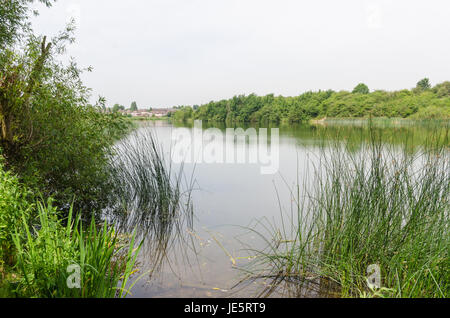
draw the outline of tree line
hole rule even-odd
[[[310,91],[294,97],[286,97],[273,95],[259,96],[255,94],[235,96],[229,100],[212,101],[207,104],[195,107],[187,106],[182,106],[173,116],[175,120],[184,121],[195,119],[207,121],[230,122],[279,123],[283,122],[296,123],[306,122],[312,119],[321,118],[356,118],[375,117],[429,119],[450,119],[450,82],[448,81],[438,84],[432,87],[428,78],[419,81],[415,88],[390,92],[382,90],[377,90],[370,92],[368,86],[363,83],[358,84],[353,91],[334,91],[330,90],[314,92]]]

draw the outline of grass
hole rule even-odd
[[[129,291],[125,289],[129,278],[133,272],[140,246],[135,249],[135,234],[126,243],[120,240],[116,231],[105,224],[98,228],[94,220],[85,229],[79,217],[73,218],[72,208],[64,226],[57,210],[49,201],[48,205],[38,204],[38,226],[30,226],[27,217],[23,214],[21,231],[16,231],[13,238],[17,251],[17,277],[11,284],[10,289],[14,295],[19,297],[60,298],[90,298],[95,297],[99,298],[122,297],[126,296]],[[72,264],[80,268],[80,288],[69,288],[68,283],[73,272],[69,268]]]
[[[50,199],[46,205],[35,201],[35,195],[25,186],[19,182],[17,176],[4,170],[2,158],[0,156],[0,297],[124,297],[132,287],[128,282],[136,264],[136,258],[142,246],[135,247],[136,235],[128,236],[121,235],[112,227],[106,223],[99,228],[93,219],[86,227],[81,220],[81,212],[74,216],[72,207],[67,218],[63,220],[63,212],[54,207]],[[68,287],[67,280],[71,274],[67,269],[72,264],[80,267],[80,287],[72,289]]]
[[[9,171],[5,171],[4,166],[4,160],[0,153],[0,278],[2,278],[2,267],[11,265],[14,261],[14,244],[11,237],[11,234],[20,222],[23,214],[29,215],[34,208],[34,205],[29,203],[30,197],[32,197],[31,191],[21,184],[16,176]]]
[[[325,142],[320,155],[311,163],[316,166],[314,176],[292,190],[293,206],[290,213],[283,213],[281,225],[263,224],[264,230],[252,229],[267,242],[267,249],[253,251],[257,257],[247,270],[252,279],[264,279],[269,281],[268,287],[259,296],[269,296],[277,290],[293,291],[292,296],[382,297],[445,298],[450,297],[450,261],[448,253],[450,246],[449,223],[450,169],[448,128],[444,133],[429,139],[428,143],[412,154],[406,144],[403,150],[383,142],[381,134],[370,128],[371,134],[369,142],[363,143],[358,152],[346,150],[346,144],[335,140]],[[381,288],[369,289],[367,281],[369,265],[378,265],[381,271]]]
[[[120,229],[127,231],[131,228],[136,228],[140,236],[145,237],[146,255],[152,255],[153,266],[157,268],[165,257],[167,249],[178,239],[183,239],[186,225],[192,229],[193,211],[191,199],[192,183],[183,178],[183,166],[176,172],[165,156],[164,151],[157,139],[150,129],[144,128],[136,131],[116,146],[116,154],[111,162],[111,168],[114,179],[116,197],[114,198],[115,204],[111,209],[109,215],[117,222]]]

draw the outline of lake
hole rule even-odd
[[[262,163],[250,161],[249,154],[254,146],[249,139],[228,144],[217,137],[209,140],[209,145],[224,150],[223,159],[230,147],[247,146],[246,160],[218,163],[207,163],[203,160],[184,160],[183,164],[173,161],[173,155],[176,144],[173,134],[191,132],[194,139],[193,124],[174,124],[164,121],[150,121],[141,124],[137,132],[128,138],[140,138],[139,134],[152,133],[161,145],[168,165],[172,166],[173,176],[182,175],[184,190],[192,188],[190,201],[193,208],[192,225],[183,224],[181,229],[173,235],[179,237],[171,242],[165,250],[162,262],[158,266],[153,262],[154,254],[151,239],[147,241],[139,260],[140,271],[135,277],[142,276],[132,290],[132,297],[255,297],[268,283],[263,280],[248,280],[246,269],[254,256],[253,249],[263,250],[267,244],[266,239],[276,231],[291,231],[288,221],[295,211],[295,196],[299,185],[313,188],[313,174],[321,171],[320,153],[327,145],[326,141],[334,140],[346,144],[346,151],[357,153],[370,136],[364,122],[338,123],[327,125],[294,125],[274,127],[243,126],[244,131],[252,127],[259,134],[261,128],[268,128],[268,148],[276,150],[278,161],[275,173],[262,174]],[[425,142],[434,129],[428,126],[380,122],[376,127],[383,140],[391,145],[401,153],[403,148],[412,153]],[[216,135],[231,128],[221,124],[203,124],[201,130],[205,132],[212,127]],[[289,291],[281,289],[275,291],[271,296],[280,297],[290,297]],[[273,144],[271,128],[279,128],[277,148]],[[307,296],[316,296],[314,292]]]

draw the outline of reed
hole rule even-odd
[[[412,153],[405,144],[403,149],[382,142],[381,134],[372,129],[369,142],[363,143],[358,151],[348,151],[345,143],[327,140],[320,153],[311,164],[315,165],[315,174],[290,192],[294,203],[290,214],[282,213],[282,225],[265,224],[263,229],[251,229],[267,242],[267,249],[252,251],[257,257],[247,270],[252,279],[264,278],[270,282],[260,296],[268,296],[283,286],[295,291],[294,296],[310,295],[352,297],[450,297],[450,261],[448,253],[450,246],[449,222],[450,167],[448,130],[430,138],[420,149]],[[370,289],[367,282],[369,265],[378,265],[381,270],[381,289]]]
[[[178,240],[184,240],[185,228],[192,228],[193,218],[193,210],[191,196],[193,185],[192,181],[185,178],[182,165],[176,170],[172,165],[157,138],[150,129],[144,128],[134,132],[127,138],[123,140],[116,146],[115,155],[111,160],[111,169],[115,186],[113,204],[108,212],[109,217],[117,223],[119,230],[127,231],[131,228],[136,228],[139,237],[145,238],[146,255],[151,255],[152,267],[156,269],[162,262],[166,255],[166,251]]]

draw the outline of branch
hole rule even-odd
[[[30,121],[30,132],[28,137],[28,141],[32,140],[33,134],[33,121],[30,115],[30,99],[33,93],[33,91],[41,76],[44,65],[47,58],[49,56],[52,43],[46,43],[46,37],[45,35],[41,44],[41,53],[39,57],[33,67],[28,83],[25,93],[24,106],[28,113],[28,117]]]
[[[34,65],[29,79],[27,88],[25,94],[27,95],[26,100],[27,102],[30,97],[36,84],[42,73],[43,67],[47,58],[49,55],[52,44],[53,43],[50,43],[46,44],[46,37],[45,35],[41,44],[41,53],[39,57],[36,61]]]

